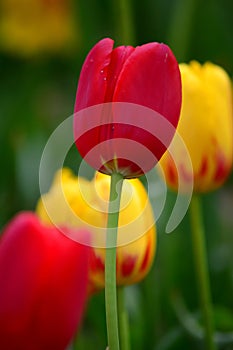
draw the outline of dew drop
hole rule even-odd
[[[105,71],[101,70],[100,73],[103,74],[104,72]]]

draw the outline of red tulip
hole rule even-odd
[[[9,223],[4,232],[0,242],[0,350],[64,350],[74,335],[82,315],[86,298],[86,291],[88,275],[88,259],[89,249],[71,240],[59,232],[57,228],[43,226],[34,214],[25,212],[18,215]]]
[[[76,145],[82,157],[94,168],[104,173],[120,172],[126,178],[137,177],[152,169],[168,147],[174,135],[179,118],[181,103],[181,82],[179,68],[176,60],[169,47],[164,44],[155,43],[149,43],[135,48],[130,46],[121,46],[113,49],[113,40],[106,38],[96,44],[89,53],[82,67],[76,96],[74,126],[74,133]]]

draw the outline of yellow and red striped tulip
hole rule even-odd
[[[189,185],[191,179],[194,179],[194,192],[201,193],[216,189],[223,184],[229,174],[232,167],[233,149],[233,123],[232,100],[232,87],[230,79],[225,71],[221,67],[209,62],[202,65],[193,60],[190,64],[180,64],[180,68],[182,83],[182,103],[180,119],[177,130],[184,142],[190,155],[193,169],[192,170],[183,153],[183,149],[178,146],[177,137],[176,135],[173,141],[170,150],[171,153],[166,152],[160,162],[168,184],[173,190],[178,190],[178,173],[181,187],[184,189]]]
[[[92,291],[104,288],[105,283],[104,278],[105,252],[104,243],[102,247],[97,237],[100,229],[105,230],[107,224],[108,206],[108,201],[110,189],[110,176],[99,173],[97,173],[91,182],[83,178],[77,177],[68,169],[62,169],[62,177],[60,170],[56,175],[50,191],[41,198],[37,206],[37,213],[43,222],[49,224],[55,224],[61,227],[67,226],[71,228],[85,228],[92,232],[92,244],[93,248],[90,265],[89,284],[89,289]],[[154,258],[156,245],[156,231],[152,209],[147,193],[141,182],[138,179],[124,180],[119,219],[117,259],[117,285],[127,285],[138,282],[144,278],[148,272],[152,264]]]

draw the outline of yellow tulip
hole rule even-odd
[[[44,223],[51,224],[55,224],[61,227],[78,228],[85,228],[92,232],[92,244],[93,248],[90,264],[90,278],[89,289],[93,291],[104,288],[105,281],[104,277],[105,255],[105,248],[104,248],[107,219],[108,202],[110,189],[110,176],[99,173],[96,173],[95,177],[90,181],[80,177],[76,177],[69,169],[63,169],[57,173],[50,190],[47,194],[43,195],[39,201],[36,210],[38,215]],[[121,205],[119,219],[118,237],[117,258],[117,285],[127,285],[138,282],[143,279],[148,272],[152,264],[155,253],[156,243],[156,231],[152,209],[145,189],[141,182],[137,179],[124,180],[122,192]]]
[[[185,190],[189,185],[192,178],[194,185],[194,191],[199,193],[213,190],[219,187],[226,179],[232,167],[233,147],[233,123],[232,100],[232,89],[231,82],[226,72],[220,67],[208,62],[202,65],[193,60],[190,64],[180,64],[181,77],[182,81],[182,104],[180,120],[178,126],[177,131],[183,140],[186,146],[191,159],[192,169],[184,154],[184,149],[178,145],[178,136],[175,137],[170,147],[170,153],[166,152],[160,163],[168,184],[173,190],[178,190],[178,176],[181,187]]]
[[[51,1],[43,0],[2,0],[0,7],[1,12],[0,33],[0,39],[2,49],[23,56],[29,56],[46,52],[61,52],[71,44],[74,42],[74,20],[70,1],[60,0],[49,0]]]

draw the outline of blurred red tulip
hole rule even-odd
[[[79,80],[75,104],[74,133],[76,145],[82,157],[94,168],[104,173],[120,172],[126,178],[137,177],[152,169],[168,147],[174,135],[179,118],[181,103],[181,82],[178,64],[170,48],[164,44],[156,43],[150,43],[134,48],[130,46],[121,46],[113,49],[113,40],[106,38],[96,44],[89,53],[83,65]],[[168,123],[163,123],[164,118]]]
[[[84,309],[88,276],[88,261],[89,249],[71,240],[59,232],[57,228],[43,226],[33,213],[26,212],[18,215],[11,221],[5,229],[0,244],[0,350],[65,350],[77,330]],[[79,234],[86,234],[83,230]]]

